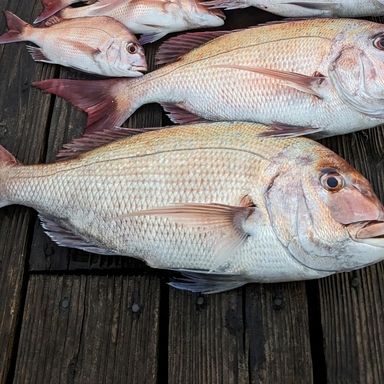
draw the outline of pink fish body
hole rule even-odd
[[[197,0],[152,0],[148,1],[140,0],[99,0],[91,4],[81,7],[66,7],[67,2],[58,2],[57,9],[63,8],[59,15],[63,18],[68,19],[93,16],[109,16],[114,18],[129,28],[133,33],[144,35],[142,42],[147,43],[160,39],[169,33],[199,28],[220,26],[224,24],[224,16],[222,12],[218,10],[210,10],[204,6]],[[40,22],[53,12],[44,12],[42,16],[38,17],[34,22]]]
[[[222,8],[228,10],[253,6],[278,15],[288,17],[353,17],[376,16],[384,15],[384,0],[301,0],[297,1],[293,0],[207,0],[204,4],[211,8]]]
[[[218,36],[219,32],[191,33],[171,39],[162,46],[158,55],[158,61],[171,63],[138,79],[131,80],[88,82],[65,80],[48,80],[36,83],[37,87],[64,97],[89,114],[88,129],[102,129],[106,126],[120,125],[141,105],[153,102],[161,103],[175,123],[184,123],[203,119],[211,120],[252,121],[270,125],[272,133],[289,135],[313,133],[319,137],[347,133],[376,126],[384,122],[384,25],[376,23],[352,19],[310,19],[247,29]],[[183,55],[184,48],[191,48],[190,52]],[[208,36],[214,40],[203,43]],[[94,87],[92,92],[87,91],[88,86]],[[92,107],[98,104],[98,110]]]
[[[105,76],[122,77],[135,77],[142,76],[143,72],[147,70],[147,65],[144,51],[134,35],[120,23],[109,17],[103,17],[83,18],[75,20],[59,20],[49,27],[41,28],[34,28],[9,12],[5,12],[9,31],[0,36],[0,44],[15,42],[28,41],[35,43],[39,47],[27,46],[28,50],[35,61],[57,64],[77,69],[86,72]]]
[[[98,253],[131,256],[144,260],[151,266],[188,272],[191,281],[175,282],[174,286],[195,291],[216,292],[231,289],[252,281],[271,282],[313,279],[380,261],[384,258],[384,208],[366,179],[333,152],[314,141],[304,138],[280,138],[260,137],[266,128],[257,124],[220,122],[167,128],[122,139],[88,152],[83,152],[93,142],[103,143],[106,137],[113,139],[112,131],[87,136],[67,146],[66,153],[73,157],[55,163],[23,166],[0,146],[0,207],[11,204],[21,204],[37,209],[46,231],[59,245],[79,248]]]

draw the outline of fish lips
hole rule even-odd
[[[138,77],[143,76],[144,72],[147,72],[147,66],[132,66],[128,68],[126,76],[134,77]]]
[[[384,248],[384,221],[370,221],[362,223],[356,224],[352,224],[353,228],[353,237],[356,241],[368,244],[374,246]]]

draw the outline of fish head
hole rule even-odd
[[[299,143],[284,166],[277,174],[265,193],[266,203],[275,233],[284,246],[299,263],[313,270],[332,273],[356,269],[384,259],[384,207],[373,191],[369,182],[349,164],[334,153],[319,144],[306,142],[306,144]]]
[[[329,76],[331,81],[342,100],[354,109],[372,118],[384,118],[384,25],[367,21],[359,20],[353,22],[344,29],[337,37],[332,51],[333,59],[329,68]]]
[[[147,63],[144,50],[143,48],[134,35],[127,37],[126,35],[119,38],[113,38],[102,52],[99,53],[101,57],[100,62],[105,62],[108,67],[109,76],[139,77],[143,75],[143,72],[147,72]]]
[[[189,25],[199,27],[216,27],[224,25],[225,16],[223,12],[219,9],[209,8],[202,3],[201,1],[197,0],[174,0],[178,3],[180,9],[183,13],[183,16]]]

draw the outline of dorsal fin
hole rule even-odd
[[[80,137],[67,144],[63,145],[62,149],[57,153],[56,160],[66,160],[77,157],[79,155],[86,152],[97,148],[110,143],[116,140],[120,139],[137,134],[159,129],[162,127],[150,128],[134,128],[116,127],[113,129],[106,129],[102,131],[98,131],[91,133],[87,133]]]
[[[214,39],[226,34],[234,32],[235,31],[208,31],[204,32],[192,32],[177,36],[169,39],[161,45],[156,55],[156,64],[159,65],[173,62],[177,61],[180,57],[198,47]]]

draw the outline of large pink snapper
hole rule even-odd
[[[162,104],[174,122],[185,123],[201,119],[214,120],[255,121],[271,126],[271,133],[284,135],[312,133],[318,137],[342,134],[376,126],[384,122],[384,25],[363,20],[345,19],[314,19],[262,26],[230,33],[214,32],[191,33],[171,39],[160,48],[158,59],[159,63],[173,62],[138,79],[126,80],[85,81],[53,79],[34,83],[37,87],[63,97],[88,113],[88,129],[101,129],[122,124],[137,108],[146,103],[157,102]],[[189,48],[189,53],[182,55]]]
[[[68,146],[63,154],[74,158],[51,164],[23,166],[1,147],[0,152],[0,205],[21,204],[34,208],[40,213],[45,230],[60,245],[79,248],[98,253],[132,256],[144,260],[152,267],[178,270],[189,273],[190,281],[177,281],[174,286],[195,291],[214,292],[226,290],[251,282],[275,282],[317,278],[371,264],[384,259],[384,207],[374,194],[370,185],[358,172],[330,150],[309,139],[258,137],[257,132],[265,132],[265,127],[249,123],[225,123],[221,122],[169,128],[120,140],[86,153],[78,154],[91,147],[93,142],[107,142],[122,134],[120,130],[89,135]]]
[[[42,0],[44,8],[42,13],[35,21],[36,23],[44,20],[50,16],[61,10],[58,15],[63,18],[68,19],[93,16],[109,16],[114,18],[126,26],[134,33],[143,35],[141,39],[141,43],[148,43],[160,39],[169,33],[199,28],[223,26],[224,22],[224,14],[218,9],[209,9],[196,0],[98,0],[82,7],[68,7],[68,5],[78,2],[78,0]]]
[[[59,20],[54,24],[45,28],[34,28],[7,10],[5,14],[9,31],[0,36],[0,44],[27,41],[34,43],[40,47],[28,46],[28,50],[35,61],[62,65],[86,72],[105,76],[122,77],[135,77],[142,76],[142,72],[148,70],[144,51],[135,36],[119,22],[109,17],[99,17],[83,18],[75,20]]]
[[[290,17],[352,17],[375,16],[380,16],[384,15],[384,0],[297,0],[299,1],[291,0],[207,0],[204,4],[212,8],[235,9],[253,6],[281,16]]]

